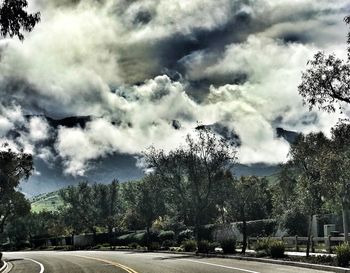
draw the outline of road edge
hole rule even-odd
[[[188,252],[163,251],[151,251],[119,250],[122,251],[143,252],[146,253],[158,253],[171,254],[184,255],[201,257],[220,258],[240,260],[249,261],[259,262],[273,264],[298,267],[303,268],[319,270],[338,273],[350,273],[350,268],[347,268],[331,266],[315,264],[299,262],[291,261],[278,260],[263,258],[248,257],[219,254],[207,254]]]

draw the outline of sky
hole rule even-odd
[[[22,187],[32,195],[65,185],[65,181],[76,181],[98,171],[107,179],[113,174],[128,178],[129,168],[142,165],[141,152],[151,145],[167,150],[177,147],[198,123],[209,125],[216,124],[238,134],[241,143],[238,153],[239,162],[243,164],[263,163],[271,166],[286,161],[289,145],[287,141],[276,136],[276,127],[298,132],[324,131],[328,135],[330,129],[344,113],[327,114],[304,106],[297,89],[308,60],[318,51],[334,53],[341,58],[346,58],[346,37],[348,29],[342,19],[350,13],[350,3],[346,0],[214,0],[83,0],[29,0],[29,11],[41,11],[41,21],[31,33],[26,33],[24,42],[13,39],[0,39],[0,144],[7,142],[14,149],[32,153],[36,161],[36,170],[31,180]],[[85,127],[78,126],[70,127],[60,126],[53,128],[43,116],[59,119],[71,116],[91,116]],[[105,163],[109,157],[118,163],[119,173],[113,173],[113,165]],[[60,175],[58,180],[50,176]]]

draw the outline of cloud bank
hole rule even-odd
[[[286,141],[276,137],[275,128],[279,127],[304,133],[321,130],[328,133],[341,114],[330,115],[316,111],[311,112],[303,105],[297,91],[301,73],[309,59],[319,50],[334,52],[345,58],[345,43],[347,30],[342,18],[350,11],[348,0],[327,1],[300,0],[292,2],[283,0],[218,0],[170,1],[142,0],[136,1],[120,0],[86,1],[31,0],[29,9],[41,11],[42,21],[32,32],[27,34],[24,42],[5,39],[0,42],[0,132],[1,142],[7,142],[17,149],[22,148],[51,165],[58,160],[68,175],[83,176],[92,166],[91,162],[116,154],[137,155],[151,145],[169,150],[183,141],[185,135],[192,132],[198,121],[207,124],[219,123],[238,134],[241,140],[239,159],[243,164],[260,163],[275,164],[285,161],[289,147]],[[84,126],[60,126],[54,129],[44,117],[34,115],[44,115],[56,118],[71,116],[92,116],[91,120]]]

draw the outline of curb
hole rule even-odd
[[[350,273],[350,269],[346,268],[338,267],[323,265],[307,263],[290,261],[286,261],[270,259],[262,258],[249,257],[235,256],[219,254],[204,254],[189,252],[185,252],[163,251],[143,251],[123,250],[126,251],[140,252],[151,253],[159,253],[170,254],[194,256],[216,258],[220,258],[240,260],[258,262],[281,265],[312,269],[331,272],[340,273]]]
[[[5,261],[3,261],[3,265],[0,269],[0,273],[5,271],[7,269],[8,265],[9,264]]]

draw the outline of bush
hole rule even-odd
[[[159,234],[159,239],[162,243],[163,242],[167,240],[174,240],[175,235],[174,231],[161,231]]]
[[[148,250],[151,251],[159,250],[160,249],[160,245],[159,242],[151,242],[148,247]]]
[[[205,240],[203,240],[199,242],[198,245],[198,253],[209,253],[210,249],[210,246],[209,241]]]
[[[336,252],[337,262],[338,266],[347,267],[349,266],[350,256],[350,247],[349,243],[344,243],[336,247],[335,252]]]
[[[0,262],[2,259],[3,253],[1,251],[0,254]]]
[[[215,229],[215,225],[211,224],[207,225],[201,226],[198,228],[198,237],[200,240],[204,240],[211,241],[213,240],[213,230]]]
[[[269,248],[269,241],[268,239],[264,239],[262,240],[258,240],[255,246],[255,250],[258,251],[264,251],[268,252]]]
[[[178,243],[182,243],[184,241],[188,240],[192,240],[193,238],[193,231],[189,229],[187,229],[185,230],[180,232],[178,236]]]
[[[132,243],[131,243],[127,246],[132,249],[136,249],[140,248],[140,245],[134,242]]]
[[[236,240],[232,238],[230,239],[226,239],[221,242],[221,246],[224,253],[227,254],[231,254],[235,253],[236,244]]]
[[[136,243],[140,245],[145,245],[147,239],[146,234],[145,232],[141,232],[137,233],[132,233],[120,236],[117,239],[117,244],[120,245],[128,245],[132,243]]]
[[[175,246],[176,244],[176,242],[172,240],[165,240],[162,244],[162,249],[167,250],[171,249],[169,248]]]
[[[284,257],[285,247],[284,243],[280,241],[270,241],[269,244],[269,254],[270,254],[272,258],[282,258]]]
[[[185,252],[194,252],[196,250],[197,246],[196,241],[192,240],[187,240],[183,242],[182,245]]]
[[[215,242],[211,242],[213,243],[209,243],[209,252],[213,252],[211,253],[215,252],[215,248],[222,246],[219,244],[221,243]]]

